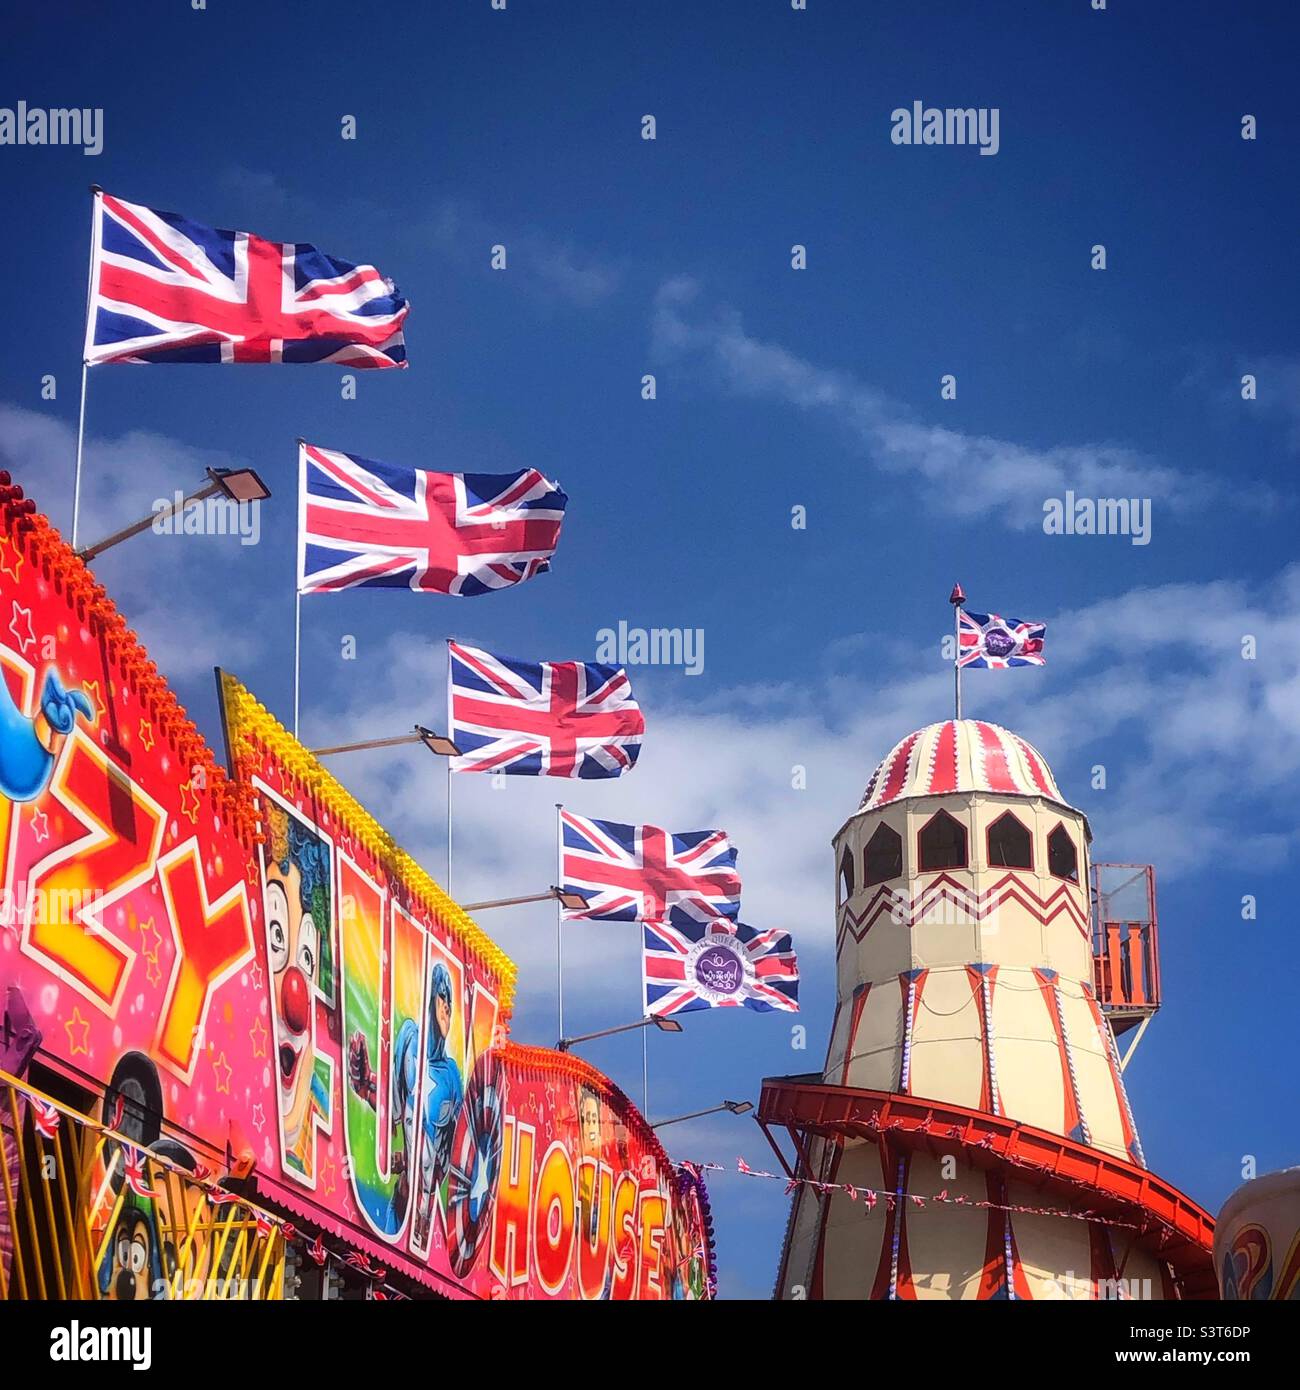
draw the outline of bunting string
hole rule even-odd
[[[995,1202],[985,1199],[975,1199],[962,1194],[952,1195],[946,1189],[930,1194],[901,1193],[858,1185],[826,1182],[811,1178],[786,1179],[784,1175],[753,1169],[739,1157],[734,1168],[711,1162],[681,1162],[676,1166],[694,1175],[706,1172],[735,1172],[744,1177],[784,1182],[784,1191],[788,1196],[802,1187],[814,1188],[820,1195],[843,1192],[853,1203],[861,1200],[866,1211],[872,1211],[878,1202],[884,1202],[886,1211],[892,1210],[894,1203],[905,1201],[916,1209],[925,1209],[932,1203],[977,1209],[1079,1220],[1091,1224],[1140,1233],[1165,1223],[1154,1220],[1146,1224],[1122,1221],[1088,1209],[1072,1209]],[[1069,1184],[1083,1191],[1090,1191],[1087,1185],[1071,1179]]]

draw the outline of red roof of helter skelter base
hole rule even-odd
[[[1045,759],[1026,740],[1000,726],[979,720],[947,720],[921,728],[899,741],[872,773],[858,810],[872,810],[906,798],[954,793],[983,792],[1031,797],[1040,796],[1067,806]]]

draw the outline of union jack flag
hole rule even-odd
[[[567,496],[534,468],[510,474],[447,474],[399,467],[304,443],[300,444],[299,593],[325,592],[354,587],[395,587],[469,597],[516,584],[547,570],[558,542]]]
[[[645,723],[624,669],[590,662],[525,662],[502,657],[450,640],[449,647],[449,733],[462,754],[451,759],[452,771],[593,779],[619,777],[636,765]]]
[[[145,1155],[136,1149],[127,1146],[124,1150],[125,1179],[132,1192],[144,1198],[152,1198],[156,1196],[155,1190],[148,1185]]]
[[[737,852],[722,829],[674,833],[649,825],[630,825],[587,819],[562,810],[563,892],[580,895],[586,902],[585,908],[562,910],[566,920],[640,921],[665,919],[695,922],[737,917],[742,881],[736,867]]]
[[[307,1252],[317,1265],[324,1266],[328,1257],[328,1253],[319,1234],[307,1246]]]
[[[1043,653],[1045,624],[1003,618],[995,614],[978,614],[958,608],[959,647],[956,664],[960,667],[991,669],[1045,664]]]
[[[34,1127],[47,1139],[55,1139],[60,1123],[60,1113],[54,1105],[35,1097],[30,1097]]]
[[[157,211],[97,191],[94,201],[91,286],[84,355],[86,363],[287,363],[330,362],[354,368],[407,366],[402,328],[409,306],[377,268],[332,258],[306,243],[276,243],[249,233],[215,229],[173,213]]]
[[[789,934],[775,929],[760,932],[749,926],[718,921],[681,926],[666,922],[643,923],[643,960],[646,1013],[659,1016],[717,1007],[744,1007],[759,1011],[798,1011],[798,965]]]

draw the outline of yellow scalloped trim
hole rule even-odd
[[[396,843],[391,834],[326,770],[310,752],[279,723],[237,678],[222,670],[221,683],[227,730],[236,769],[247,758],[255,761],[259,745],[271,754],[291,776],[307,787],[375,858],[384,862],[446,924],[456,938],[496,975],[500,988],[502,1013],[512,1010],[518,970],[514,962],[406,851]]]

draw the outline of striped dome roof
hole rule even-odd
[[[879,764],[868,783],[859,810],[874,809],[908,797],[979,791],[1022,796],[1041,796],[1066,805],[1046,760],[1027,741],[999,726],[978,720],[948,720],[925,727],[903,738]]]

